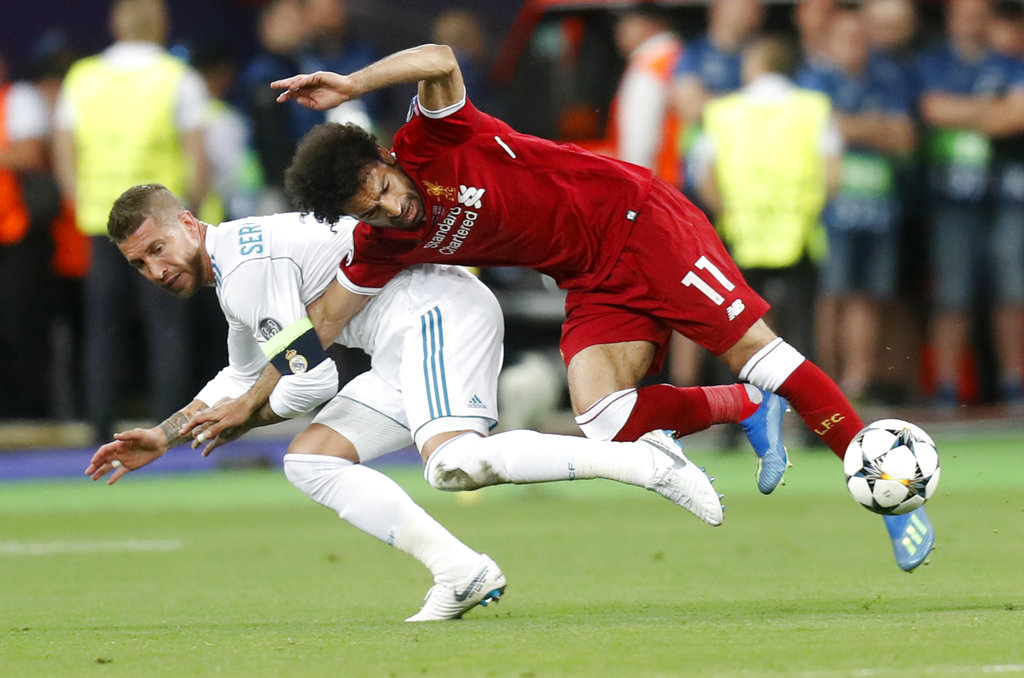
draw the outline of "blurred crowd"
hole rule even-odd
[[[1018,411],[1024,406],[1021,369],[1024,346],[1024,198],[1024,8],[1019,2],[949,0],[932,35],[920,29],[917,4],[908,0],[868,0],[850,5],[828,0],[803,0],[792,7],[793,38],[764,29],[765,6],[755,0],[716,0],[710,4],[707,33],[672,48],[675,64],[667,78],[652,71],[673,32],[667,16],[656,11],[630,11],[620,17],[616,35],[633,35],[623,46],[629,63],[619,96],[626,101],[634,71],[647,71],[647,83],[661,82],[665,100],[662,122],[648,128],[674,134],[685,170],[684,190],[707,210],[749,281],[773,304],[773,326],[830,372],[853,401],[864,403],[887,397],[903,401],[927,400],[946,413],[967,402],[998,402]],[[653,150],[667,145],[633,130],[632,145],[619,145],[618,154],[658,169]],[[692,350],[677,344],[675,380],[693,380],[698,372]],[[895,380],[885,374],[899,362],[911,362],[914,370],[898,369]]]
[[[598,150],[647,166],[677,185],[710,214],[744,272],[774,307],[773,325],[832,374],[851,399],[928,400],[943,408],[980,401],[1024,407],[1021,366],[1024,325],[1024,10],[1016,1],[948,0],[943,31],[922,32],[911,0],[868,0],[850,5],[828,0],[800,0],[784,26],[765,26],[766,6],[756,0],[710,0],[703,30],[682,36],[677,15],[651,3],[618,3],[613,36],[620,60],[599,75],[616,89]],[[209,223],[289,209],[282,190],[284,171],[301,136],[322,120],[354,122],[373,130],[385,145],[403,117],[408,100],[384,91],[323,114],[276,102],[269,81],[312,70],[354,71],[384,55],[371,36],[349,31],[352,0],[269,0],[259,5],[258,53],[241,58],[219,40],[168,45],[168,12],[163,0],[113,0],[110,11],[112,44],[98,55],[83,54],[57,29],[39,37],[26,78],[9,81],[0,59],[0,357],[0,419],[83,419],[105,441],[121,417],[159,419],[181,406],[225,362],[225,327],[213,291],[185,303],[148,289],[104,237],[106,208],[126,185],[160,180],[188,199],[190,209]],[[453,45],[476,104],[520,127],[511,93],[491,84],[487,73],[501,35],[490,36],[473,10],[454,8],[438,14],[424,39]],[[676,340],[667,378],[681,384],[719,379],[699,350]],[[484,278],[500,288],[509,282],[499,272]]]

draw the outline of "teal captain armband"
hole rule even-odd
[[[282,329],[260,347],[269,361],[283,376],[303,373],[317,366],[329,357],[323,349],[312,323],[308,316]]]

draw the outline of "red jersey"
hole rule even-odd
[[[383,286],[392,276],[407,266],[420,263],[529,267],[551,276],[565,289],[590,289],[607,277],[624,247],[652,181],[652,173],[645,168],[517,132],[500,120],[479,111],[467,98],[463,103],[439,113],[424,112],[414,99],[411,118],[396,134],[393,151],[400,165],[416,184],[424,204],[425,220],[417,229],[376,228],[360,222],[354,233],[354,256],[340,265],[354,291],[370,292]]]

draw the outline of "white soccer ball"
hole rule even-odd
[[[933,494],[940,478],[938,453],[931,437],[917,425],[898,419],[885,419],[871,423],[857,433],[847,448],[844,458],[844,472],[849,490],[855,501],[872,511],[881,514],[903,514],[922,506]]]

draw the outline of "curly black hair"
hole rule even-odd
[[[308,132],[299,144],[285,175],[285,190],[288,198],[296,209],[314,215],[320,222],[333,223],[345,214],[343,206],[359,191],[362,171],[368,166],[379,160],[377,139],[371,134],[355,124],[322,123]]]

